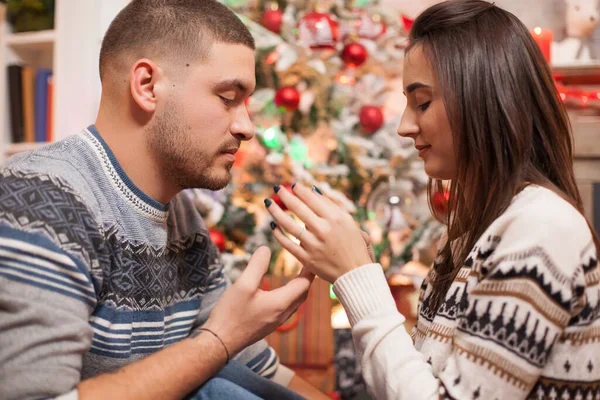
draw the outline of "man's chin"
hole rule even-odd
[[[197,183],[200,184],[196,186],[199,188],[206,189],[216,191],[224,189],[231,181],[231,174],[229,170],[223,170],[218,173],[213,173],[210,177],[206,177],[200,182]]]

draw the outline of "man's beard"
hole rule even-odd
[[[227,173],[218,175],[211,165],[214,155],[202,153],[202,147],[198,142],[195,146],[192,140],[193,132],[182,123],[182,118],[178,118],[176,108],[169,104],[162,114],[155,117],[155,122],[149,129],[149,136],[148,147],[162,168],[161,174],[181,189],[194,188],[200,188],[212,190],[221,190],[230,182],[231,176],[229,172],[231,165],[228,169]]]

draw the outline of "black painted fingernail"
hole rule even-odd
[[[315,192],[321,195],[323,194],[314,184],[313,187],[312,187]]]
[[[269,199],[265,199],[264,202],[265,206],[268,208],[272,203],[273,202]]]
[[[279,186],[281,185],[275,185],[273,189],[275,193],[278,193],[281,187]]]
[[[297,183],[293,183],[291,186],[292,191],[294,188],[295,188],[296,184]]]
[[[278,227],[277,226],[275,222],[271,221],[270,224],[271,229],[274,230]]]

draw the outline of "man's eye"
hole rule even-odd
[[[231,105],[234,101],[234,100],[226,98],[227,97],[219,96],[222,101],[227,105]]]

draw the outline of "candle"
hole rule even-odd
[[[551,60],[551,44],[553,40],[553,32],[549,30],[540,28],[541,27],[537,27],[531,31],[532,36],[540,48],[545,59],[549,64]]]

